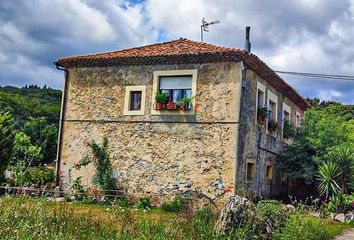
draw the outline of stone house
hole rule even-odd
[[[191,190],[201,192],[219,203],[242,188],[252,189],[264,196],[279,194],[285,181],[280,174],[276,174],[274,158],[290,140],[284,138],[283,126],[285,122],[291,122],[298,125],[308,104],[296,91],[255,55],[246,50],[227,48],[205,43],[197,42],[181,38],[173,41],[117,51],[90,55],[68,57],[60,59],[55,63],[58,69],[65,70],[65,84],[62,105],[62,111],[57,164],[57,182],[67,190],[76,178],[81,176],[83,184],[90,185],[95,172],[93,164],[76,170],[75,165],[92,151],[88,145],[93,140],[101,142],[104,137],[108,138],[113,171],[112,175],[120,186],[137,197],[149,195],[163,200],[179,193]],[[267,117],[261,117],[258,109],[267,106],[269,113]],[[155,101],[156,93],[165,100],[160,104]],[[186,105],[181,104],[182,99],[186,100]]]

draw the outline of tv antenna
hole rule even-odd
[[[205,19],[205,18],[202,19],[201,32],[201,42],[203,42],[203,32],[206,31],[204,32],[209,32],[209,25],[211,25],[216,24],[221,22],[218,20],[210,22],[207,22]]]

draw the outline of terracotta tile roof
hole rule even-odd
[[[57,64],[65,68],[78,67],[103,66],[130,65],[144,65],[167,64],[185,64],[219,62],[242,61],[250,68],[259,74],[263,78],[285,95],[304,110],[308,108],[308,103],[288,84],[269,67],[255,55],[239,49],[222,47],[206,43],[197,42],[182,38],[177,40],[140,47],[89,55],[74,56],[63,58],[58,60]]]

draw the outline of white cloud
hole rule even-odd
[[[53,74],[54,68],[52,61],[64,56],[114,50],[122,48],[132,47],[154,42],[158,39],[169,40],[184,37],[199,41],[201,20],[204,16],[209,21],[218,19],[221,23],[210,27],[210,32],[205,34],[205,40],[211,43],[231,47],[242,48],[244,44],[244,26],[251,25],[251,33],[252,51],[272,67],[279,70],[318,72],[354,75],[354,0],[330,0],[326,1],[314,0],[281,1],[277,0],[262,1],[258,0],[226,0],[222,1],[210,0],[149,0],[145,2],[137,1],[109,0],[102,1],[94,0],[40,0],[34,1],[15,0],[11,1],[0,1],[0,59],[2,66],[15,72],[16,78],[0,72],[0,83],[12,81],[20,86],[30,81],[46,82],[49,86],[54,78],[60,76],[59,82],[62,78],[61,74]],[[326,96],[330,92],[332,97],[347,102],[354,102],[350,97],[354,92],[353,82],[302,78],[283,75],[283,77],[305,96],[316,96],[321,93],[317,89],[325,91],[321,96]],[[24,58],[32,67],[26,68],[23,61]],[[33,77],[37,74],[30,70],[38,68],[38,77]],[[330,91],[338,92],[343,95],[337,96]],[[17,73],[15,65],[22,69]]]
[[[322,100],[329,101],[329,100],[333,101],[337,101],[344,95],[340,92],[335,90],[319,90],[318,93],[318,98]]]

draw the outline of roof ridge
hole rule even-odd
[[[150,47],[164,44],[176,42],[182,40],[189,40],[185,38],[179,38],[181,39],[176,39],[174,40],[157,43],[154,43],[145,45],[138,47],[127,48],[111,51],[102,52],[96,53],[86,54],[74,55],[62,58],[60,59],[70,59],[74,57],[83,57],[96,56],[113,53],[119,52],[136,49],[141,49],[146,47]]]

